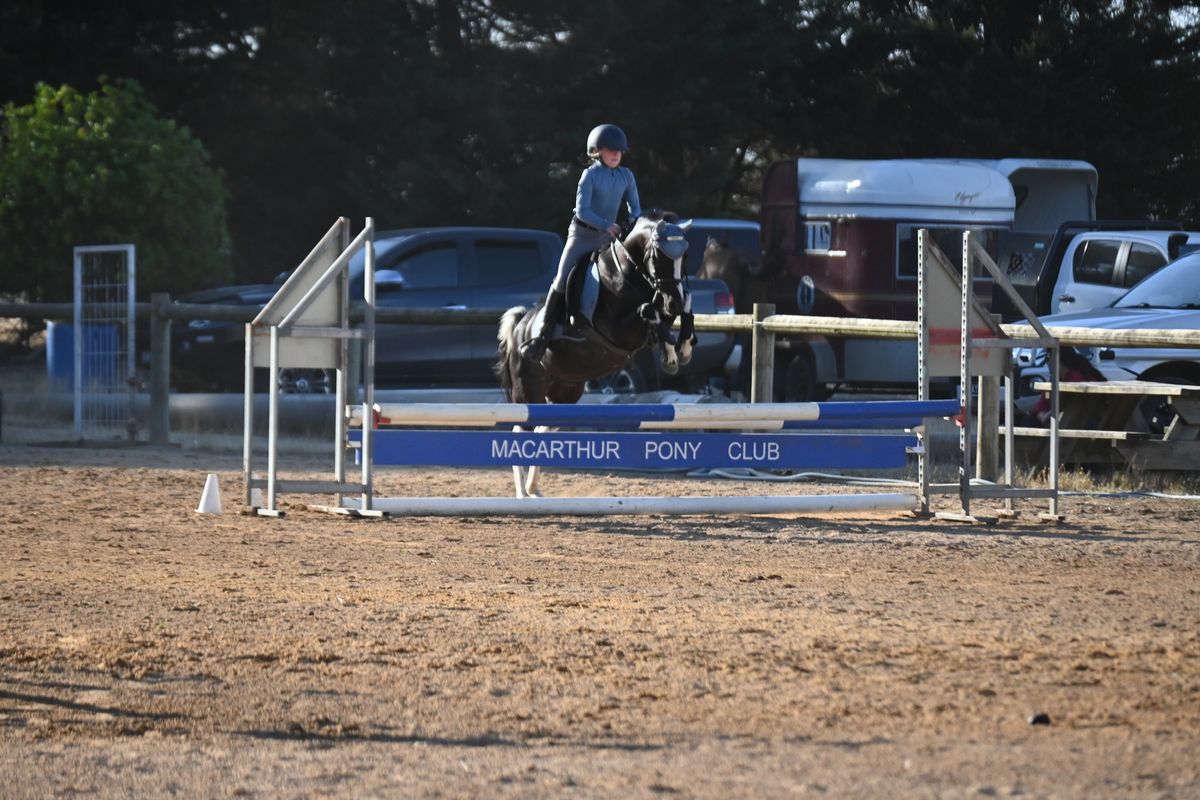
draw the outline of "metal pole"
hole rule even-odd
[[[1014,455],[1014,437],[1013,433],[1014,421],[1014,397],[1015,383],[1011,371],[1004,376],[1003,382],[1005,399],[1004,406],[1004,483],[1010,489],[1014,487],[1013,463]],[[1005,509],[1009,515],[1015,515],[1016,511],[1014,499],[1011,495],[1006,498]]]
[[[125,245],[127,263],[126,330],[126,345],[127,427],[129,441],[135,440],[137,427],[135,412],[136,405],[137,383],[136,326],[136,248],[132,245]]]
[[[1048,349],[1048,354],[1051,361],[1051,397],[1049,447],[1049,488],[1052,492],[1049,504],[1049,514],[1053,517],[1059,516],[1059,466],[1060,454],[1059,421],[1060,405],[1059,384],[1061,373],[1060,347],[1056,346]]]
[[[345,483],[346,471],[345,467],[346,441],[346,414],[349,350],[349,339],[344,335],[338,342],[338,359],[336,371],[334,437],[334,479],[339,484]],[[340,274],[338,284],[338,294],[340,302],[339,316],[340,328],[344,331],[349,330],[349,269],[343,269]],[[343,253],[350,242],[349,220],[344,217],[338,220],[342,223],[341,246]],[[334,505],[340,507],[343,499],[343,493],[335,493]]]
[[[74,259],[73,293],[74,297],[73,324],[74,384],[73,405],[74,425],[76,438],[83,439],[83,352],[82,279],[82,254],[76,249]]]
[[[268,511],[277,512],[276,483],[277,467],[279,392],[279,327],[271,324],[270,329],[269,384],[268,457],[267,496],[266,502]]]
[[[363,423],[361,446],[361,480],[363,487],[361,498],[361,510],[366,511],[372,510],[373,495],[372,476],[374,417],[373,413],[375,380],[376,338],[375,315],[375,274],[374,219],[368,216],[365,226],[366,233],[364,263],[364,335],[363,399],[362,403]]]
[[[972,298],[972,278],[970,264],[967,254],[969,232],[964,232],[963,241],[963,258],[961,270],[960,323],[960,367],[961,417],[959,432],[960,459],[959,474],[959,488],[961,511],[964,516],[970,516],[971,489],[971,419],[970,396],[972,385],[969,359],[972,346],[972,333],[970,323],[970,313]]]
[[[917,285],[918,297],[917,369],[918,401],[929,400],[930,384],[928,370],[929,326],[926,294],[928,230],[920,228],[918,235],[917,269],[918,277]],[[917,431],[918,445],[920,449],[918,456],[919,513],[927,516],[930,512],[930,479],[931,457],[926,427],[923,423]]]
[[[169,443],[170,359],[170,341],[171,321],[165,314],[165,310],[170,304],[170,295],[166,293],[154,293],[151,297],[151,342],[149,435],[151,445],[165,445]]]
[[[243,503],[250,507],[252,498],[251,482],[253,478],[252,457],[254,414],[254,345],[253,324],[246,323],[244,335],[244,409],[243,432]]]

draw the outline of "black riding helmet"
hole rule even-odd
[[[622,129],[615,125],[606,123],[597,126],[590,132],[587,142],[587,151],[589,155],[595,155],[603,148],[625,152],[629,149],[626,136]]]

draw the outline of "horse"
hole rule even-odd
[[[758,264],[749,260],[733,246],[721,239],[710,237],[706,242],[701,265],[696,274],[698,279],[719,279],[724,281],[734,298],[736,314],[752,314],[754,303],[767,302],[769,281],[761,272]]]
[[[706,243],[700,268],[696,271],[696,277],[702,279],[719,279],[725,282],[734,298],[735,312],[739,314],[753,314],[753,304],[767,302],[770,284],[768,277],[762,274],[761,263],[749,260],[734,247],[724,240],[710,237]],[[743,347],[743,354],[737,373],[733,378],[733,387],[741,391],[749,393],[751,337],[745,333],[739,333],[735,339]]]
[[[658,347],[661,369],[671,375],[690,360],[695,341],[690,296],[683,283],[682,260],[687,248],[685,227],[666,215],[650,213],[639,219],[622,242],[618,238],[573,269],[567,296],[569,322],[551,341],[541,360],[534,362],[521,358],[520,345],[528,339],[541,303],[530,309],[520,305],[507,310],[501,318],[498,331],[498,358],[494,369],[508,403],[576,403],[583,394],[586,382],[606,375],[627,363],[642,348]],[[594,304],[589,316],[580,306],[579,287],[593,263],[599,278]],[[537,495],[537,469],[513,467],[518,497]],[[678,336],[671,331],[677,318],[681,322]]]

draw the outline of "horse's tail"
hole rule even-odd
[[[497,336],[499,357],[494,367],[494,371],[500,382],[501,388],[507,401],[512,403],[512,391],[515,383],[513,358],[519,358],[517,335],[516,329],[518,324],[524,316],[527,310],[524,306],[516,306],[506,311],[501,318]]]

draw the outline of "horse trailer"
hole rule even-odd
[[[860,160],[803,158],[772,164],[764,179],[761,213],[762,273],[768,284],[765,300],[775,304],[777,313],[915,321],[917,298],[917,230],[928,229],[944,253],[957,262],[961,256],[961,232],[972,229],[999,265],[1021,260],[1022,253],[1048,240],[1063,219],[1094,216],[1096,173],[1094,167],[1082,161],[933,159]],[[821,399],[834,386],[864,389],[911,389],[917,373],[916,346],[914,341],[800,336],[778,338],[775,383],[777,400]],[[974,283],[980,301],[991,306],[992,281],[984,276]]]

